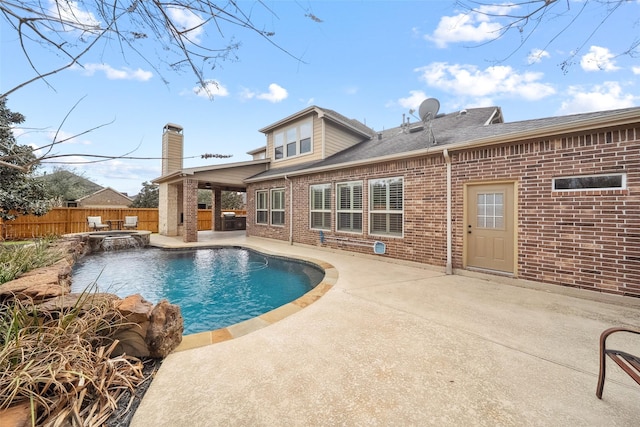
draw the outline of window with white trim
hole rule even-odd
[[[315,229],[329,230],[331,226],[331,184],[310,185],[310,228]]]
[[[375,235],[403,236],[403,177],[395,177],[393,178],[378,179],[369,181],[369,233]]]
[[[256,224],[268,224],[268,207],[267,202],[268,192],[265,190],[256,191]]]
[[[622,173],[618,173],[616,174],[608,174],[581,176],[558,177],[553,179],[553,190],[558,191],[579,191],[617,189],[626,189],[626,174]]]
[[[277,160],[282,159],[284,156],[284,132],[274,133],[274,159]]]
[[[362,225],[363,185],[361,181],[353,182],[340,183],[336,185],[336,201],[337,223],[336,228],[338,231],[362,233]]]
[[[284,189],[271,189],[271,225],[283,226],[285,221],[285,203],[284,199],[285,193]]]
[[[308,120],[297,125],[274,133],[274,159],[277,160],[294,157],[311,153],[312,149],[312,121]]]

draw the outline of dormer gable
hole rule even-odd
[[[373,130],[356,120],[349,119],[331,110],[324,109],[316,106],[311,106],[259,130],[267,136],[266,157],[271,159],[271,167],[275,168],[313,161],[322,160],[336,153],[365,140],[371,139],[374,134]]]

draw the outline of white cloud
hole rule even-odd
[[[603,71],[608,72],[617,70],[620,68],[615,65],[614,54],[610,52],[608,48],[596,46],[591,46],[590,51],[581,58],[580,64],[584,71]]]
[[[97,27],[100,25],[100,21],[90,12],[82,10],[76,1],[63,1],[49,0],[49,13],[55,16],[59,16],[63,25],[66,24],[75,28],[79,28],[88,29],[88,27]]]
[[[492,66],[485,69],[479,69],[476,65],[464,64],[451,64],[444,62],[437,62],[414,70],[421,73],[420,79],[424,81],[431,87],[459,96],[467,96],[475,98],[503,96],[521,97],[525,100],[538,100],[551,95],[555,93],[555,89],[549,84],[538,82],[543,78],[543,73],[533,72],[519,73],[509,66]]]
[[[640,98],[632,95],[623,93],[622,88],[618,82],[609,81],[599,85],[595,85],[589,88],[581,86],[570,86],[568,90],[569,99],[561,104],[558,114],[571,114],[595,111],[601,111],[622,108],[626,108],[634,106],[640,99]]]
[[[256,94],[255,92],[247,88],[243,88],[241,91],[240,96],[243,100],[249,100],[255,98]]]
[[[243,88],[239,96],[244,100],[249,100],[254,98],[268,101],[274,103],[280,102],[288,97],[288,91],[275,83],[269,84],[269,92],[259,93],[247,88]]]
[[[422,102],[423,101],[428,98],[423,91],[410,91],[410,96],[405,98],[400,98],[397,103],[402,107],[406,109],[410,109],[417,110]]]
[[[47,137],[48,139],[47,144],[51,144],[54,140],[61,144],[70,144],[91,145],[92,141],[82,137],[83,136],[77,136],[72,133],[62,130],[57,131],[47,131]]]
[[[640,67],[638,67],[634,66],[633,68],[632,66],[632,72],[637,75],[640,75]]]
[[[64,158],[64,162],[70,162],[66,165],[79,172],[92,181],[99,185],[111,187],[118,191],[125,192],[131,197],[136,195],[140,190],[142,182],[150,180],[161,175],[161,169],[157,163],[140,162],[129,160],[116,159],[104,162],[96,163],[85,163],[88,161],[94,161],[95,159],[79,156],[72,156],[74,157]],[[58,165],[50,164],[44,168],[51,170]]]
[[[86,75],[93,76],[97,71],[102,71],[109,80],[128,80],[147,81],[153,77],[153,73],[149,71],[145,71],[140,68],[133,70],[125,67],[119,70],[114,68],[107,64],[88,63],[83,66],[85,67],[74,67],[74,69],[80,69],[84,71]]]
[[[356,86],[349,86],[345,88],[345,93],[348,95],[355,95],[359,92],[359,88]]]
[[[173,6],[169,6],[166,10],[179,31],[183,31],[187,37],[193,42],[199,42],[204,29],[204,19],[191,11],[191,10],[180,7]]]
[[[269,85],[269,92],[256,95],[257,99],[265,100],[274,103],[280,102],[288,97],[288,91],[277,84],[273,83]]]
[[[543,58],[550,58],[550,54],[546,51],[541,49],[536,48],[536,49],[531,50],[527,58],[527,63],[529,64],[533,64],[541,62]]]
[[[160,168],[155,165],[128,160],[114,159],[108,161],[95,164],[88,167],[90,173],[96,176],[99,176],[106,181],[121,179],[127,180],[134,179],[140,183],[145,180],[148,180],[150,176],[153,177],[158,176]],[[113,187],[118,188],[119,186]]]
[[[197,86],[192,89],[194,93],[198,96],[207,98],[211,99],[217,96],[222,97],[228,96],[229,93],[225,86],[224,86],[215,80],[207,80],[204,87]]]
[[[81,169],[91,170],[96,164],[88,163],[96,160],[92,158],[84,157],[81,155],[65,155],[64,157],[60,157],[48,160],[45,160],[41,163],[44,165],[60,166],[60,162],[63,162],[65,166],[76,168]]]
[[[497,38],[500,34],[500,30],[503,25],[495,21],[495,17],[485,15],[488,14],[498,14],[505,13],[506,7],[494,6],[492,7],[483,7],[479,8],[482,13],[463,13],[453,16],[443,16],[440,20],[437,27],[431,35],[425,35],[424,38],[435,43],[438,48],[445,48],[449,43],[466,42],[481,42],[491,40]]]

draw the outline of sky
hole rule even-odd
[[[162,65],[171,58],[150,36],[135,47],[143,57],[115,42],[97,44],[76,66],[19,88],[8,96],[7,107],[26,116],[26,122],[13,130],[18,143],[39,147],[73,136],[77,136],[52,148],[54,154],[72,154],[61,159],[71,169],[99,184],[135,196],[143,184],[159,176],[163,125],[173,123],[184,127],[185,168],[251,160],[247,152],[265,145],[266,137],[258,130],[312,105],[333,110],[379,131],[401,125],[404,115],[417,122],[411,113],[426,98],[437,98],[441,113],[451,113],[465,108],[499,106],[508,122],[553,116],[640,106],[640,56],[624,53],[639,40],[640,0],[621,2],[617,8],[589,0],[564,0],[556,2],[541,24],[531,21],[520,31],[516,28],[498,37],[508,20],[500,16],[500,8],[484,8],[485,14],[472,14],[454,1],[241,1],[237,2],[257,27],[274,34],[265,38],[240,27],[207,22],[176,9],[170,13],[185,28],[197,27],[188,34],[203,45],[216,48],[238,42],[238,50],[205,74],[212,97],[199,88],[196,77],[184,67],[179,73]],[[0,28],[0,94],[36,76],[20,47],[16,33],[3,21]],[[63,58],[35,44],[26,42],[32,64],[42,73],[58,67]],[[71,2],[76,17],[84,22],[101,21],[81,3]],[[127,155],[145,159],[117,159],[96,163],[87,155]],[[200,159],[205,152],[232,156],[225,159]],[[52,170],[53,164],[41,166],[39,173]]]

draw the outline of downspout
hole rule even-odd
[[[452,172],[451,159],[446,148],[443,150],[443,154],[446,165],[446,199],[447,203],[446,222],[446,231],[447,253],[445,273],[449,275],[453,274],[452,267],[452,181]]]
[[[289,182],[289,201],[290,199],[289,208],[289,215],[290,221],[289,219],[290,224],[289,231],[289,244],[293,246],[293,223],[294,225],[293,218],[293,187],[292,182],[288,177],[286,174],[284,177],[286,179],[284,180]]]

